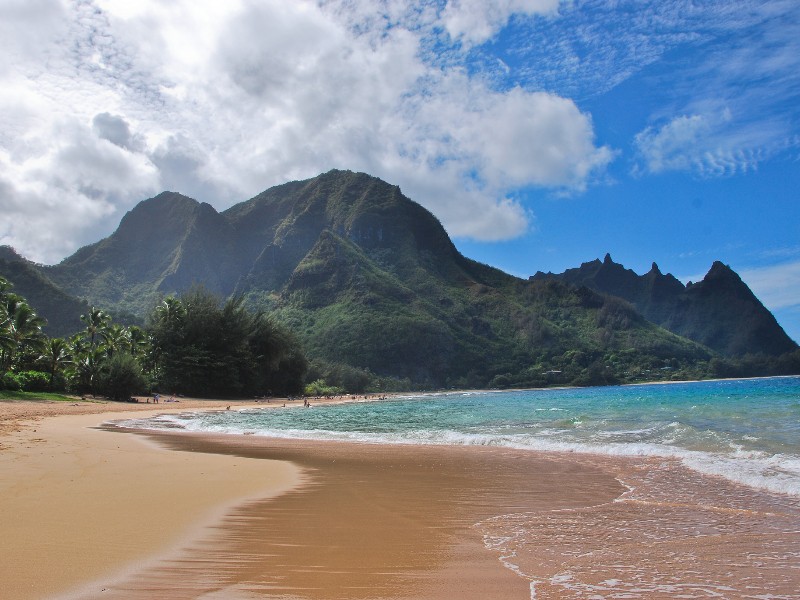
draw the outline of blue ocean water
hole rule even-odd
[[[190,412],[127,422],[122,425],[140,428],[180,430],[373,443],[486,445],[534,450],[677,458],[693,470],[722,477],[757,488],[800,496],[800,377],[789,377],[589,388],[515,391],[460,392],[398,397],[389,400],[279,409],[258,408],[220,412]]]

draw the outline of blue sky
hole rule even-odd
[[[684,280],[701,278],[716,259],[732,266],[776,315],[791,337],[800,340],[800,4],[794,0],[592,0],[426,0],[412,3],[399,0],[191,0],[3,0],[0,13],[0,240],[34,260],[50,264],[111,233],[127,209],[167,188],[224,209],[271,186],[337,168],[368,172],[394,184],[437,215],[464,254],[523,277],[540,270],[557,272],[606,255],[642,274],[653,263]]]

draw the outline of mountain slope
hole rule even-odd
[[[79,317],[88,311],[87,303],[67,294],[43,274],[41,267],[23,258],[8,246],[0,246],[0,274],[14,285],[11,291],[24,297],[39,315],[44,316],[48,322],[43,329],[50,337],[62,337],[67,336],[82,328],[83,324]]]
[[[655,272],[644,287],[635,274],[610,272],[629,286],[628,301],[604,293],[603,289],[544,274],[525,281],[461,256],[435,216],[403,195],[399,188],[362,173],[331,171],[315,178],[276,186],[219,214],[210,206],[168,191],[131,209],[111,236],[42,271],[65,289],[111,311],[129,311],[143,318],[160,298],[200,283],[221,296],[241,294],[251,307],[270,310],[299,334],[310,356],[317,361],[341,364],[424,387],[532,386],[559,383],[596,384],[652,378],[651,373],[703,376],[696,368],[713,355],[707,348],[649,322],[633,306],[639,303],[676,320],[680,316],[664,298],[671,298],[683,284]],[[711,285],[692,290],[692,296],[717,295],[723,287]],[[681,316],[688,328],[693,320]],[[736,328],[733,321],[723,328]]]
[[[623,298],[631,303],[649,320],[677,334],[699,342],[727,356],[738,356],[748,353],[776,356],[797,350],[797,344],[788,337],[772,315],[731,268],[717,261],[702,281],[685,286],[671,274],[663,275],[654,263],[649,272],[641,276],[617,263],[608,254],[604,259],[583,263],[580,267],[557,274],[537,272],[530,280],[555,279]]]
[[[166,192],[142,202],[124,216],[117,230],[108,238],[82,248],[58,265],[45,268],[45,273],[70,294],[89,299],[94,303],[141,315],[154,305],[160,296],[189,288],[192,284],[201,283],[215,293],[227,295],[236,277],[233,260],[234,233],[226,221],[209,204],[201,203],[176,193]]]

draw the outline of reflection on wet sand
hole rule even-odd
[[[398,446],[265,439],[256,437],[149,433],[169,448],[293,461],[304,469],[305,484],[277,498],[248,504],[230,513],[216,528],[169,560],[106,588],[103,598],[271,598],[473,598],[477,599],[621,597],[643,598],[694,597],[746,598],[770,593],[774,599],[791,597],[799,587],[800,510],[791,500],[695,474],[670,461],[548,454],[484,447]]]

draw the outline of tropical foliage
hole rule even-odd
[[[149,327],[125,326],[113,322],[111,316],[100,308],[92,307],[80,317],[85,329],[68,338],[48,338],[42,331],[45,322],[22,297],[12,292],[8,281],[0,277],[0,388],[33,392],[60,391],[125,400],[133,395],[163,390],[173,393],[210,397],[301,393],[307,365],[303,351],[291,333],[262,313],[249,313],[239,297],[224,302],[203,289],[195,289],[180,297],[168,297],[151,313]]]
[[[258,396],[300,394],[307,366],[305,356],[293,335],[262,312],[252,313],[245,309],[241,297],[234,297],[221,304],[218,298],[202,288],[194,288],[180,298],[168,297],[151,313],[149,325],[152,337],[153,370],[161,384],[169,389],[199,396]]]

